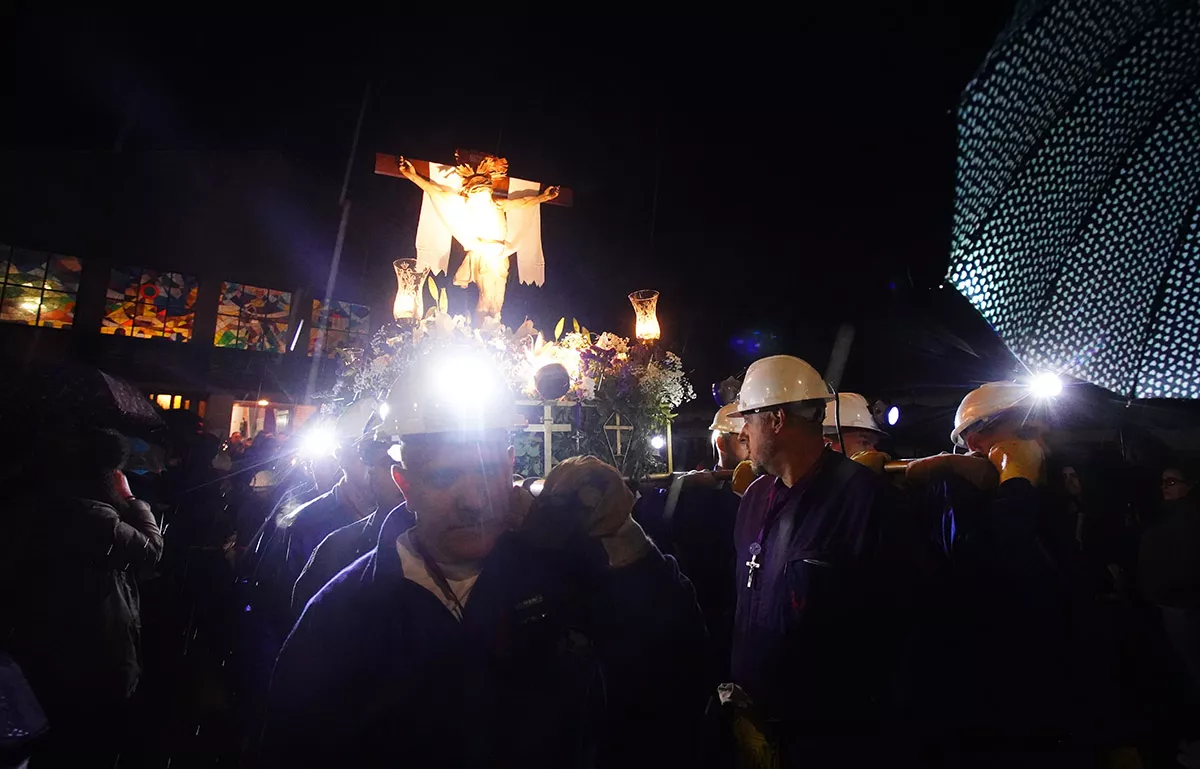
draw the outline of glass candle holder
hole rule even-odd
[[[656,314],[656,306],[659,295],[659,291],[649,290],[639,290],[630,294],[629,298],[635,313],[635,335],[638,340],[645,341],[651,341],[658,340],[662,334]]]

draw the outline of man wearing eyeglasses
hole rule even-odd
[[[1143,593],[1159,608],[1163,631],[1175,650],[1187,676],[1187,686],[1193,696],[1200,696],[1200,560],[1196,557],[1200,549],[1200,508],[1193,490],[1193,474],[1177,466],[1168,466],[1161,475],[1161,492],[1164,503],[1161,517],[1151,525],[1141,540],[1138,557],[1139,573]],[[1191,739],[1180,747],[1192,767],[1200,757],[1200,740]]]
[[[1170,467],[1162,472],[1161,489],[1163,500],[1168,503],[1177,501],[1187,497],[1191,490],[1193,485],[1179,468]]]

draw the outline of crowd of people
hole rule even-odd
[[[898,465],[862,396],[832,393],[815,368],[780,354],[750,366],[736,401],[718,409],[711,424],[714,465],[658,484],[631,482],[600,458],[561,461],[539,483],[513,477],[514,402],[484,355],[477,360],[480,396],[470,404],[450,401],[434,355],[396,383],[384,401],[364,400],[345,410],[318,451],[264,436],[232,451],[195,419],[175,420],[162,473],[130,470],[127,439],[113,430],[77,421],[47,426],[7,462],[0,564],[0,767],[242,767],[852,767],[890,764],[944,767],[1200,767],[1200,516],[1191,468],[1180,461],[1162,469],[1159,504],[1135,504],[1113,479],[1129,473],[1121,460],[1059,456],[1045,406],[1024,382],[995,382],[968,393],[947,431],[955,450]]]

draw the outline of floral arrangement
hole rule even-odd
[[[565,319],[558,321],[553,341],[547,341],[528,319],[514,331],[490,317],[474,328],[466,317],[435,308],[412,327],[389,325],[375,334],[369,350],[344,355],[343,370],[335,388],[319,397],[326,401],[326,412],[332,414],[367,396],[382,399],[392,384],[420,356],[447,345],[473,344],[490,351],[515,392],[542,403],[534,383],[537,370],[556,362],[568,372],[569,390],[554,405],[571,413],[572,431],[555,438],[554,453],[556,461],[575,454],[593,454],[612,462],[627,475],[634,478],[665,469],[665,463],[650,439],[664,431],[678,406],[696,396],[677,355],[606,332],[596,335],[573,321],[573,331],[564,334]],[[544,474],[544,450],[541,433],[523,433],[516,439],[518,473],[535,476]],[[611,423],[618,414],[623,425],[634,428],[624,434],[618,454]]]

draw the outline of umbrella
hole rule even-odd
[[[4,387],[4,421],[11,424],[23,421],[51,419],[66,420],[137,433],[147,429],[162,427],[165,423],[155,405],[134,384],[89,366],[59,363],[29,370],[11,378]]]
[[[1028,368],[1068,374],[1127,397],[1200,398],[1200,82],[1200,5],[1166,0],[1048,0],[1022,3],[962,97],[959,110],[959,155],[949,281],[969,300]]]

